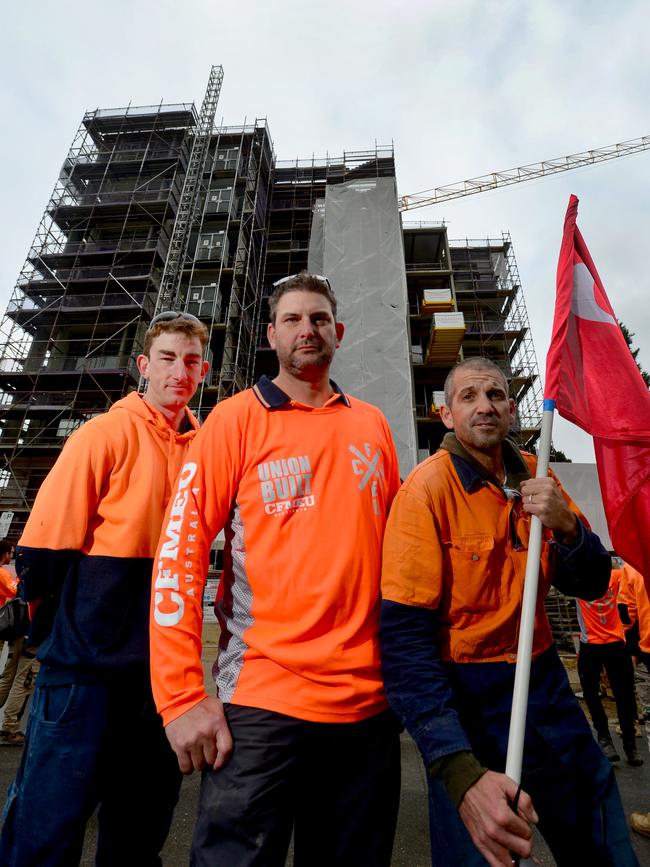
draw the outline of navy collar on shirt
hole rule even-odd
[[[481,485],[485,479],[474,467],[458,455],[451,453],[451,460],[461,483],[468,493],[475,485]]]
[[[474,461],[457,439],[453,433],[447,433],[440,447],[450,452],[452,462],[461,483],[468,493],[475,486],[491,482],[500,488],[501,484],[484,468]],[[506,438],[502,445],[502,457],[507,473],[509,487],[519,490],[522,481],[530,477],[530,473],[518,447],[512,440]]]
[[[291,398],[264,374],[253,387],[253,392],[261,404],[268,410],[277,409],[282,407],[291,402]],[[334,381],[330,379],[329,383],[335,393],[347,408],[351,406],[349,399]]]

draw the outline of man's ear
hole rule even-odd
[[[440,408],[440,416],[443,423],[448,430],[453,430],[454,425],[453,422],[453,418],[451,410],[447,406],[443,404]]]
[[[145,354],[141,354],[137,356],[136,362],[138,369],[140,373],[143,378],[148,379],[149,377],[149,359]]]
[[[271,348],[275,350],[275,328],[274,324],[270,322],[267,326],[267,339]]]
[[[339,347],[343,337],[345,330],[345,325],[341,322],[336,322],[335,327],[337,339],[336,347]]]

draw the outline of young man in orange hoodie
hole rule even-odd
[[[8,794],[0,843],[0,863],[6,867],[69,867],[80,862],[86,822],[98,806],[97,865],[157,866],[178,796],[180,773],[152,701],[150,688],[148,626],[152,561],[167,502],[198,423],[187,406],[208,369],[203,357],[209,333],[195,317],[170,311],[155,317],[145,335],[144,348],[136,363],[148,386],[143,398],[134,392],[118,402],[105,414],[89,421],[71,436],[40,490],[17,549],[16,563],[23,599],[39,602],[33,618],[29,643],[40,646],[41,669],[35,691],[22,764]]]

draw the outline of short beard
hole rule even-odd
[[[322,374],[331,364],[334,354],[334,349],[323,344],[317,353],[300,358],[293,352],[286,353],[276,350],[279,362],[281,368],[285,370],[292,376],[297,379],[308,381],[313,381],[319,379]]]
[[[476,446],[481,449],[488,448],[494,448],[500,445],[507,435],[507,430],[504,432],[500,425],[489,431],[482,431],[472,427],[472,437]]]

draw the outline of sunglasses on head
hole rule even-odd
[[[160,313],[153,317],[153,318],[149,324],[149,328],[151,328],[155,325],[161,322],[169,322],[177,320],[183,320],[195,323],[202,324],[200,320],[195,316],[188,313],[169,310]]]
[[[327,278],[318,274],[311,274],[305,275],[301,273],[296,273],[280,279],[276,281],[271,285],[275,288],[283,284],[301,277],[306,276],[313,278],[327,286],[327,288],[332,292],[331,284]]]

